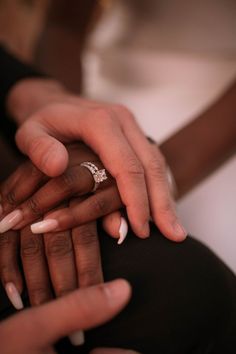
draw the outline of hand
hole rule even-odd
[[[60,338],[78,330],[85,330],[101,324],[107,321],[116,315],[128,302],[131,293],[129,284],[123,280],[117,280],[109,283],[79,290],[62,298],[36,308],[24,311],[6,320],[0,324],[1,350],[1,354],[36,354],[53,353],[52,345]]]
[[[18,168],[8,180],[3,183],[0,189],[3,212],[2,217],[7,215],[0,224],[0,232],[4,232],[11,228],[20,229],[41,217],[47,212],[63,201],[67,200],[76,195],[86,195],[93,189],[94,181],[90,172],[84,167],[79,165],[85,161],[93,161],[99,168],[103,167],[97,156],[86,146],[81,143],[67,145],[67,149],[69,156],[69,162],[66,170],[61,176],[48,180],[29,160]],[[107,180],[103,181],[97,192],[83,200],[81,199],[76,202],[70,203],[70,206],[48,214],[45,221],[36,224],[32,227],[33,233],[44,233],[54,231],[64,231],[85,223],[95,220],[100,217],[108,214],[121,208],[122,204],[114,179],[109,175]],[[114,236],[119,237],[119,230],[121,223],[121,215],[117,212],[106,218],[104,223],[106,230]],[[117,220],[115,229],[111,226],[115,224],[115,219]],[[28,183],[24,183],[27,178]]]
[[[8,105],[9,111],[20,121],[28,117],[18,131],[16,138],[18,146],[22,152],[29,156],[36,166],[43,172],[49,176],[57,176],[64,172],[68,163],[68,155],[63,143],[81,140],[93,150],[116,181],[122,202],[126,208],[129,220],[135,234],[141,237],[147,237],[149,233],[149,225],[150,215],[163,234],[171,239],[184,239],[187,235],[177,218],[172,199],[170,194],[166,176],[164,159],[159,150],[148,142],[131,113],[123,106],[95,102],[79,98],[70,94],[56,84],[52,85],[47,90],[46,80],[25,80],[14,87],[9,96]]]
[[[61,232],[33,235],[29,227],[24,226],[27,222],[27,218],[20,224],[20,233],[7,232],[0,237],[0,278],[13,304],[19,309],[19,299],[22,288],[22,278],[17,261],[19,256],[17,250],[20,246],[21,259],[23,266],[24,274],[31,304],[38,305],[50,300],[53,296],[51,288],[57,297],[69,292],[77,288],[96,284],[103,281],[98,238],[96,226],[96,222],[90,222],[77,227],[72,230]],[[64,175],[48,182],[44,175],[33,166],[31,162],[25,162],[3,185],[2,191],[4,208],[8,211],[15,208],[17,204],[44,183],[46,183],[34,196],[22,204],[21,210],[27,209],[23,214],[27,216],[39,217],[39,210],[46,213],[45,204],[48,208],[58,204],[61,199],[68,199],[72,192],[78,194],[88,187],[87,191],[91,190],[93,182],[92,176],[78,164],[86,160],[95,160],[96,156],[84,144],[75,144],[68,147],[70,159],[70,163]],[[118,211],[105,218],[104,223],[106,230],[118,238],[121,219]],[[84,205],[80,197],[69,202],[72,209],[77,205]],[[11,296],[12,285],[16,288],[14,292],[17,296]],[[31,177],[28,184],[24,183],[26,176]],[[69,185],[64,182],[70,181]],[[90,209],[86,212],[90,214]]]
[[[100,283],[103,281],[99,244],[95,223],[91,223],[77,228],[69,232],[58,232],[53,234],[37,235],[33,235],[29,227],[25,227],[21,232],[9,231],[0,236],[0,277],[8,296],[12,303],[17,309],[21,309],[23,306],[20,296],[23,288],[23,281],[21,272],[18,262],[19,247],[24,272],[24,276],[31,304],[32,306],[39,305],[53,298],[54,294],[58,297],[70,292],[77,288],[89,286]]]

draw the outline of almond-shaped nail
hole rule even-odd
[[[23,214],[21,210],[14,210],[14,211],[4,217],[0,223],[0,233],[3,233],[11,229],[17,225],[23,218]]]
[[[121,221],[119,231],[119,238],[117,243],[118,245],[122,244],[126,237],[128,232],[128,225],[126,220],[122,217],[121,216]]]
[[[5,289],[7,295],[12,304],[15,308],[15,309],[20,310],[24,308],[24,306],[19,292],[16,287],[13,283],[10,282],[6,284]]]
[[[84,332],[80,330],[78,331],[76,331],[69,335],[69,337],[68,337],[72,345],[76,346],[80,346],[84,344],[85,339],[84,336]]]
[[[48,219],[32,224],[31,226],[31,230],[33,234],[38,234],[51,232],[57,229],[59,225],[57,220],[53,219]]]

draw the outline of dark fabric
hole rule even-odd
[[[11,88],[19,81],[26,78],[33,77],[45,77],[45,75],[39,72],[21,61],[8,52],[4,47],[0,45],[0,113],[1,111],[0,120],[0,131],[3,132],[9,141],[14,147],[14,136],[16,128],[16,125],[12,119],[8,116],[5,105],[7,96]]]
[[[99,346],[128,348],[135,349],[144,354],[232,354],[236,352],[236,279],[232,272],[207,248],[190,237],[184,242],[180,244],[173,243],[164,238],[153,225],[151,238],[142,241],[130,233],[123,245],[118,246],[114,240],[99,230],[103,265],[105,280],[123,277],[131,282],[133,289],[133,295],[129,304],[123,312],[107,324],[86,333],[86,345],[79,350],[71,346],[67,340],[61,341],[57,348],[60,353],[88,353],[90,349]],[[1,299],[1,317],[11,313],[12,309],[5,297],[4,305]]]

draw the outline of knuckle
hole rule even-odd
[[[96,108],[95,112],[98,119],[103,121],[105,125],[106,124],[110,124],[113,123],[113,113],[111,109],[107,107],[98,107],[100,108]]]
[[[78,233],[75,238],[75,247],[83,246],[87,246],[98,242],[97,234],[91,230],[91,229],[86,226],[81,226],[79,229]]]
[[[133,158],[132,158],[127,161],[127,166],[126,170],[129,175],[137,177],[140,176],[141,178],[144,174],[144,170],[141,164],[137,159]]]
[[[31,303],[35,306],[41,305],[43,303],[47,301],[49,297],[48,294],[48,290],[40,284],[33,284],[30,288],[29,290]]]
[[[43,249],[41,241],[40,243],[37,237],[33,236],[28,239],[23,241],[21,244],[21,256],[23,259],[28,258],[33,258],[37,255],[41,255],[43,253]]]
[[[86,285],[90,285],[94,284],[98,282],[98,269],[97,264],[96,264],[91,261],[88,261],[81,265],[78,271],[79,279],[79,283],[84,286]]]
[[[154,214],[153,216],[155,221],[157,221],[164,217],[164,218],[167,217],[169,221],[171,215],[172,217],[174,216],[170,214],[175,214],[173,204],[170,199],[166,198],[162,201],[162,202],[158,209]]]
[[[49,257],[54,257],[59,258],[67,256],[69,254],[71,254],[73,250],[71,240],[66,233],[61,233],[56,236],[50,237],[47,243],[46,250],[46,255]]]
[[[10,237],[9,233],[5,232],[7,233],[5,233],[1,235],[0,236],[0,248],[2,249],[7,248],[8,250],[8,248],[11,243],[12,237]]]
[[[75,287],[70,286],[66,285],[66,286],[63,284],[58,284],[55,290],[56,292],[57,297],[62,297],[66,295],[76,289],[75,288]]]
[[[154,156],[147,162],[146,168],[147,172],[151,177],[156,178],[163,180],[166,178],[165,173],[165,163],[164,158],[160,157]]]
[[[134,117],[131,111],[125,106],[121,104],[116,104],[112,106],[113,108],[117,113],[122,115],[123,116],[127,117],[131,119],[134,119]]]
[[[15,191],[13,190],[9,192],[8,192],[5,197],[6,200],[9,205],[13,206],[13,207],[17,205],[17,199],[15,193]]]
[[[63,175],[59,177],[58,181],[62,189],[67,191],[68,193],[72,193],[76,192],[76,188],[77,184],[78,176],[76,172],[76,170],[71,168],[72,169],[68,169]]]
[[[31,197],[26,203],[27,206],[31,213],[38,217],[42,215],[42,211],[38,202],[36,198],[35,197]]]
[[[12,264],[1,264],[0,271],[0,276],[3,282],[8,282],[11,277],[12,279],[12,276],[15,272],[15,270]]]
[[[108,212],[109,208],[107,201],[99,196],[92,199],[94,200],[91,203],[91,209],[93,209],[96,215],[104,215]]]

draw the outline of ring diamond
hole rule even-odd
[[[94,186],[92,190],[92,192],[95,192],[99,186],[99,184],[106,180],[107,180],[108,176],[107,178],[106,170],[104,169],[99,169],[94,163],[85,161],[87,162],[81,162],[80,166],[82,166],[88,169],[92,175],[94,180]]]

